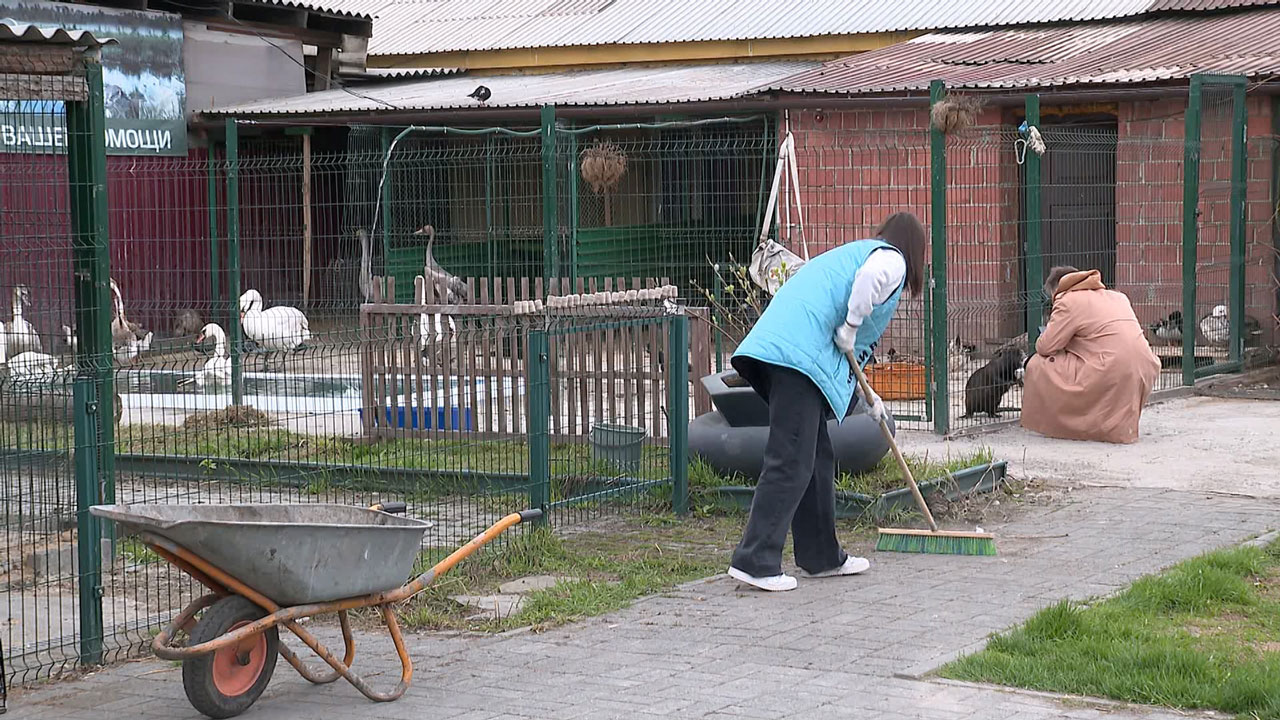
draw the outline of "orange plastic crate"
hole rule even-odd
[[[866,377],[868,382],[879,396],[885,400],[917,400],[926,398],[926,368],[923,364],[900,362],[872,364],[866,368]]]

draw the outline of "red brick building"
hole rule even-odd
[[[1247,95],[1246,309],[1273,342],[1277,304],[1275,207],[1276,87],[1271,84],[1280,68],[1280,9],[1267,8],[1107,22],[931,33],[893,46],[824,64],[771,87],[783,104],[799,109],[786,112],[784,123],[795,135],[811,241],[822,247],[870,233],[887,212],[908,208],[930,221],[928,85],[939,78],[954,92],[983,100],[973,127],[947,136],[947,220],[950,333],[974,342],[1013,337],[1025,330],[1024,271],[1026,213],[1019,138],[1026,92],[1040,93],[1043,139],[1041,204],[1044,263],[1100,268],[1108,282],[1131,296],[1140,319],[1149,324],[1180,307],[1182,287],[1183,157],[1189,78],[1195,73],[1239,74],[1251,79]],[[1232,104],[1225,88],[1207,86],[1203,94],[1196,282],[1200,314],[1226,302],[1229,272],[1230,185]]]

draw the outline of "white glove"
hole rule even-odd
[[[861,406],[864,412],[877,422],[888,419],[889,414],[883,401],[874,391],[869,388],[870,396],[863,398],[864,401]]]
[[[858,327],[843,322],[836,331],[834,337],[834,343],[842,354],[852,353],[855,347],[856,335],[858,331]]]

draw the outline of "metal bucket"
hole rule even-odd
[[[648,432],[644,428],[608,423],[597,423],[592,426],[590,433],[592,460],[605,462],[619,468],[634,470],[640,466],[643,454],[643,444]]]

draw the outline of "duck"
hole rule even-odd
[[[8,362],[9,375],[12,380],[53,380],[61,373],[74,371],[74,366],[60,367],[58,358],[52,355],[31,351],[24,351],[11,358]]]
[[[1201,332],[1209,343],[1216,346],[1226,346],[1230,343],[1231,327],[1228,307],[1224,305],[1216,305],[1210,313],[1202,318],[1199,325]],[[1241,338],[1246,346],[1253,346],[1259,343],[1262,332],[1259,322],[1254,318],[1246,315],[1244,319],[1244,326],[1241,333]]]
[[[248,289],[241,295],[240,304],[243,334],[258,345],[264,353],[298,351],[311,339],[308,318],[297,308],[286,306],[279,306],[263,309],[263,298],[256,289]]]
[[[227,348],[227,339],[224,331],[217,323],[208,323],[201,329],[195,342],[202,344],[207,337],[215,340],[215,348],[213,356],[206,361],[201,369],[197,371],[193,377],[184,380],[179,384],[186,384],[194,382],[197,387],[227,385],[231,380],[231,363]]]
[[[1171,345],[1181,344],[1182,338],[1183,315],[1181,311],[1175,309],[1166,317],[1152,324],[1149,328],[1155,338]]]
[[[64,350],[71,355],[75,355],[78,349],[78,340],[73,329],[70,325],[61,325],[63,346]]]
[[[16,355],[23,352],[30,351],[39,353],[43,351],[41,340],[34,328],[23,316],[23,310],[30,305],[30,289],[24,285],[16,285],[13,291],[12,317],[7,329],[7,349],[9,354]]]

